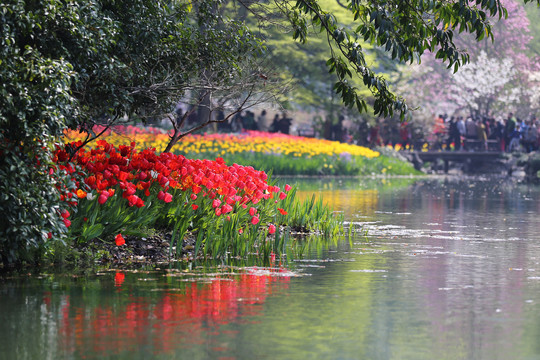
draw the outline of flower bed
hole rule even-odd
[[[294,190],[287,184],[283,189],[269,182],[267,174],[252,167],[237,165],[227,166],[223,159],[209,160],[189,159],[183,156],[170,153],[157,153],[155,149],[135,150],[135,143],[115,146],[104,140],[98,140],[96,149],[83,148],[70,160],[70,150],[81,143],[71,143],[63,147],[58,147],[53,160],[58,165],[51,169],[51,176],[61,171],[71,174],[71,183],[63,188],[66,208],[59,211],[68,232],[68,238],[78,243],[85,243],[96,238],[113,239],[119,247],[125,244],[124,235],[143,235],[148,228],[163,228],[172,230],[171,247],[180,250],[183,239],[189,233],[196,236],[194,253],[222,257],[229,253],[239,257],[254,253],[282,253],[287,239],[277,231],[280,226],[298,227],[330,234],[334,234],[341,229],[340,223],[327,208],[314,201],[299,204],[294,201]]]
[[[268,133],[256,131],[250,131],[240,134],[220,134],[188,135],[172,148],[174,153],[183,155],[189,158],[210,159],[221,157],[228,163],[237,163],[251,166],[282,175],[340,175],[397,174],[401,175],[415,173],[413,167],[408,163],[386,156],[382,156],[377,152],[365,147],[333,141],[274,133]],[[170,138],[165,132],[155,128],[147,128],[147,130],[131,126],[126,127],[120,126],[111,131],[106,131],[104,139],[115,145],[125,145],[133,141],[140,147],[150,147],[162,151],[166,146]],[[68,132],[67,137],[72,140],[80,140],[82,135],[76,132]]]

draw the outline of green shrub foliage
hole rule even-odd
[[[70,93],[71,85],[75,78],[72,66],[65,60],[49,51],[48,42],[54,40],[66,27],[58,28],[58,33],[50,32],[61,18],[77,15],[68,11],[64,15],[52,10],[55,6],[54,1],[30,2],[17,1],[6,5],[1,3],[0,26],[2,36],[0,40],[0,210],[0,252],[3,263],[7,264],[28,256],[30,251],[44,244],[52,234],[59,234],[63,226],[61,219],[57,214],[60,204],[54,181],[48,174],[50,157],[53,143],[72,118],[74,101]]]
[[[109,123],[126,115],[141,118],[169,110],[187,90],[195,90],[204,69],[206,79],[212,77],[214,86],[230,86],[241,72],[247,58],[255,58],[263,49],[262,43],[248,31],[242,23],[223,18],[217,10],[223,1],[209,1],[113,0],[7,0],[0,2],[0,140],[0,210],[3,216],[0,221],[0,256],[3,264],[10,264],[47,244],[48,239],[62,239],[65,230],[60,213],[62,206],[55,181],[67,182],[57,171],[53,177],[49,174],[51,153],[66,128],[78,128],[101,121]]]

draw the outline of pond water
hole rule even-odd
[[[424,180],[321,180],[300,182],[301,196],[319,192],[358,229],[363,228],[369,233],[358,232],[352,241],[343,240],[336,246],[312,251],[304,257],[281,266],[261,267],[239,264],[214,268],[143,269],[136,271],[113,270],[84,275],[35,274],[0,279],[0,359],[77,359],[81,358],[160,359],[540,359],[540,189],[502,180],[444,178]]]

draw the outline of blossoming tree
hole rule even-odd
[[[451,84],[448,88],[449,94],[449,99],[454,102],[456,108],[467,108],[471,114],[475,113],[485,115],[492,113],[492,111],[504,111],[506,107],[519,101],[519,89],[513,86],[508,86],[517,78],[517,71],[513,60],[509,58],[498,59],[496,58],[489,58],[485,51],[481,51],[478,57],[472,62],[462,67],[460,71],[452,76],[452,80]]]
[[[516,111],[525,116],[531,111],[530,105],[531,89],[534,85],[534,78],[529,75],[536,70],[537,65],[535,59],[528,54],[528,45],[532,38],[529,29],[530,22],[523,6],[514,0],[501,0],[509,16],[505,19],[491,18],[494,42],[487,40],[479,41],[469,34],[458,34],[454,40],[457,46],[467,50],[471,60],[456,73],[440,62],[434,54],[426,54],[421,64],[408,69],[409,76],[402,76],[402,81],[398,86],[412,104],[427,109],[426,114],[428,116],[437,112],[451,113],[455,111],[464,110],[472,115],[476,114],[486,116],[502,111]]]

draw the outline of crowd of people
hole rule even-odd
[[[509,152],[518,151],[522,151],[529,152],[538,150],[540,146],[540,130],[537,119],[534,116],[526,120],[517,118],[513,113],[509,113],[505,119],[502,118],[498,120],[492,117],[479,117],[477,118],[469,117],[465,119],[461,116],[455,117],[456,116],[439,115],[436,121],[435,131],[445,138],[446,149],[463,150],[477,149],[486,151],[491,150],[497,150]]]
[[[247,110],[235,114],[229,121],[223,121],[218,123],[218,131],[223,132],[237,132],[245,130],[256,130],[272,132],[278,132],[289,135],[292,122],[292,118],[288,117],[284,111],[281,115],[277,114],[276,113],[271,123],[268,122],[266,110],[262,110],[260,114],[257,117],[254,112]],[[220,114],[218,114],[218,120],[220,120]]]
[[[401,122],[390,119],[379,119],[375,125],[369,127],[366,144],[370,146],[389,146],[396,147],[399,143],[400,149],[421,150],[427,146],[430,150],[477,151],[504,151],[509,152],[520,151],[529,152],[538,150],[540,146],[540,125],[534,116],[526,120],[517,118],[513,113],[509,113],[507,117],[498,119],[491,117],[469,117],[440,115],[435,118],[435,123],[430,131],[407,122]]]

